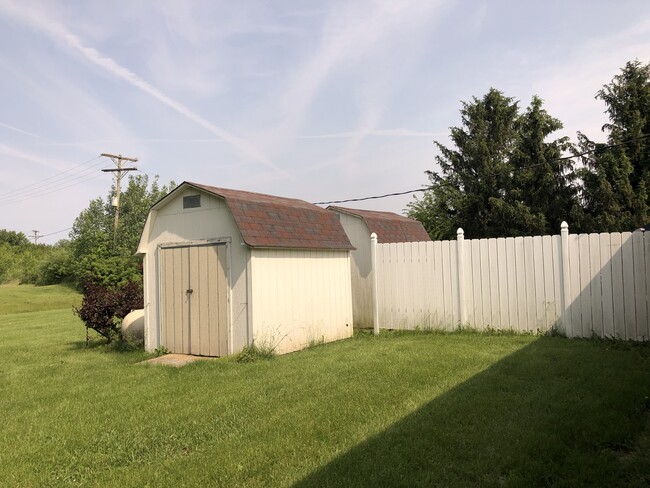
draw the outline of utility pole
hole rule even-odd
[[[115,169],[102,169],[102,172],[108,172],[115,173],[116,177],[116,193],[114,205],[115,207],[114,234],[114,239],[116,239],[119,220],[120,195],[121,191],[121,178],[127,173],[131,171],[137,171],[137,168],[133,167],[123,167],[121,162],[126,161],[134,163],[138,161],[136,158],[125,157],[121,155],[116,155],[107,153],[103,153],[99,156],[109,158],[115,163],[116,167]]]
[[[31,236],[34,240],[34,244],[36,245],[38,241],[39,235],[38,237],[39,231],[37,230],[32,230],[33,234],[33,236]]]

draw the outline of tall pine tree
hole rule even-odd
[[[456,148],[449,148],[436,142],[440,155],[436,157],[441,172],[428,172],[431,186],[422,199],[417,199],[408,206],[408,215],[422,222],[433,239],[454,238],[457,227],[462,227],[469,238],[515,236],[558,232],[560,222],[579,212],[577,193],[572,183],[575,178],[572,160],[561,159],[562,152],[570,146],[567,138],[546,142],[547,137],[563,125],[545,111],[541,99],[534,97],[529,108],[522,115],[519,111],[518,103],[492,88],[482,99],[473,98],[472,103],[462,102],[462,127],[451,127],[451,139]]]
[[[596,94],[596,98],[605,101],[609,122],[602,127],[607,134],[607,144],[595,143],[579,133],[579,153],[585,153],[582,157],[584,168],[581,172],[583,183],[582,199],[585,210],[585,230],[598,232],[629,231],[647,224],[650,218],[648,192],[650,181],[650,64],[644,65],[637,60],[628,62],[615,77]]]
[[[554,140],[547,140],[550,135],[563,127],[559,120],[549,115],[543,107],[543,102],[539,97],[534,96],[529,107],[519,118],[517,128],[518,135],[516,148],[510,158],[513,171],[513,177],[510,204],[519,211],[513,213],[513,219],[519,217],[517,228],[519,235],[542,235],[558,233],[562,221],[568,221],[576,225],[581,218],[579,202],[577,196],[576,177],[573,160],[562,157],[572,146],[567,136]]]
[[[498,209],[500,202],[504,198],[510,175],[507,159],[508,154],[515,142],[515,123],[518,111],[517,102],[505,96],[498,90],[492,89],[481,99],[474,98],[471,103],[463,102],[461,111],[462,127],[452,127],[450,136],[456,149],[449,148],[436,141],[440,154],[436,159],[441,169],[440,173],[428,172],[432,187],[431,194],[409,205],[409,215],[422,217],[428,214],[423,223],[433,238],[452,238],[457,228],[462,226],[468,238],[500,235],[509,222],[504,222]]]

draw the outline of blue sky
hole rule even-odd
[[[424,170],[436,169],[434,139],[446,144],[450,126],[460,125],[460,101],[482,96],[493,86],[527,106],[534,93],[544,99],[546,109],[566,125],[560,135],[574,136],[579,129],[595,140],[603,140],[604,105],[593,96],[629,60],[650,61],[650,9],[647,1],[407,1],[214,1],[146,0],[114,1],[0,0],[0,228],[51,235],[40,241],[52,243],[67,236],[66,230],[91,199],[108,194],[112,177],[99,169],[111,167],[111,161],[96,158],[102,152],[137,157],[140,172],[159,176],[162,183],[188,181],[304,199],[312,202],[383,194],[418,188],[427,183]],[[400,212],[412,197],[404,196],[348,205]]]

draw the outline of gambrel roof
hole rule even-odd
[[[194,188],[224,199],[245,244],[252,247],[273,248],[344,250],[354,250],[336,214],[302,200],[216,187],[192,182],[185,182],[151,208],[159,207],[171,195],[181,189]]]
[[[391,212],[363,210],[334,206],[329,206],[328,209],[337,212],[348,214],[359,218],[363,220],[367,227],[369,232],[377,234],[379,243],[412,242],[431,241],[430,237],[420,222]]]

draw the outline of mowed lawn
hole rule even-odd
[[[147,356],[142,351],[120,352],[94,341],[86,348],[84,327],[70,309],[79,296],[60,287],[0,289],[0,486],[295,486],[299,487],[470,486],[648,486],[650,482],[650,347],[622,343],[511,335],[408,333],[361,334],[347,340],[268,360],[243,363],[222,359],[197,363],[178,369],[137,364]],[[6,300],[26,293],[32,298],[20,305]]]

